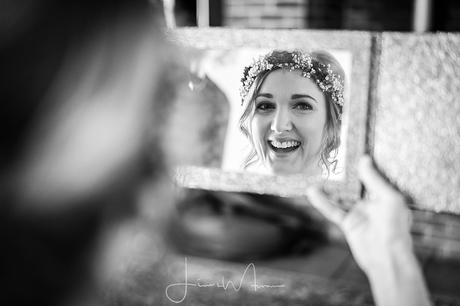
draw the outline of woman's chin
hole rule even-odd
[[[300,174],[305,175],[310,175],[312,176],[317,175],[321,175],[322,173],[321,167],[310,167],[306,165],[302,166],[296,166],[292,164],[284,164],[286,165],[278,164],[269,164],[271,165],[266,165],[266,167],[269,171],[270,174],[277,175],[296,175]]]
[[[271,174],[276,175],[290,175],[299,174],[303,172],[301,168],[295,168],[291,166],[293,165],[270,165],[266,168],[268,168]]]

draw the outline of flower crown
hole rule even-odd
[[[288,69],[291,71],[297,69],[302,71],[302,76],[314,80],[320,89],[325,93],[330,95],[334,103],[338,106],[341,114],[344,101],[343,93],[344,89],[344,82],[340,75],[334,73],[329,65],[324,65],[310,55],[297,50],[293,51],[273,51],[253,61],[252,65],[245,67],[240,88],[240,95],[242,99],[242,104],[255,80],[258,75],[263,72],[279,69]]]

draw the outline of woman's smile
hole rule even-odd
[[[282,154],[285,153],[290,153],[295,151],[299,149],[301,145],[301,142],[296,140],[281,140],[283,139],[278,140],[274,139],[275,140],[268,140],[267,142],[269,147],[273,152]]]

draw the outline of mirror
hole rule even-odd
[[[337,180],[344,180],[347,122],[347,106],[349,99],[349,92],[352,57],[351,52],[342,50],[316,50],[316,53],[324,57],[314,57],[313,60],[325,65],[331,62],[344,72],[344,104],[343,113],[338,120],[337,113],[327,114],[331,106],[326,104],[334,102],[313,82],[319,78],[301,76],[299,68],[293,71],[285,68],[275,73],[276,69],[270,71],[260,86],[259,98],[243,103],[240,91],[245,67],[251,67],[254,61],[270,54],[272,62],[280,64],[291,63],[294,52],[274,53],[272,49],[238,48],[236,49],[214,49],[196,50],[190,64],[193,75],[189,82],[189,89],[206,100],[207,91],[213,90],[222,91],[222,99],[213,102],[225,104],[221,108],[228,108],[228,120],[224,137],[219,143],[223,146],[221,169],[228,171],[246,171],[263,174],[301,174],[310,175],[319,174],[326,178]],[[336,148],[323,148],[326,135],[332,137],[325,129],[332,119],[338,124],[330,129],[341,144]],[[323,154],[328,165],[320,159]],[[304,52],[300,55],[308,56],[309,52]],[[244,125],[246,134],[241,130]],[[308,72],[308,68],[304,66],[303,69]],[[256,87],[255,81],[251,87]]]
[[[283,256],[290,254],[306,254],[332,240],[329,230],[330,226],[315,209],[298,203],[294,200],[267,195],[241,192],[234,192],[212,191],[200,189],[182,189],[177,200],[178,214],[174,216],[170,225],[170,235],[177,250],[186,254],[210,257],[226,260],[244,261],[250,259]]]
[[[331,193],[343,200],[343,206],[359,196],[360,187],[354,166],[358,156],[364,152],[366,136],[366,119],[370,62],[370,36],[365,33],[333,33],[326,36],[319,32],[305,31],[270,31],[218,29],[178,29],[170,33],[170,38],[187,51],[180,74],[181,79],[172,127],[177,135],[168,138],[185,140],[190,150],[180,152],[183,162],[175,173],[178,187],[177,212],[171,228],[176,247],[187,254],[226,259],[241,259],[269,257],[297,247],[304,242],[302,237],[310,237],[306,243],[310,248],[316,238],[318,243],[328,239],[322,236],[327,230],[303,197],[309,186],[320,183]],[[327,152],[332,156],[337,148],[337,166],[329,171],[315,171],[310,165],[319,165],[318,158],[322,142],[328,114],[328,108],[336,111],[335,115],[341,114],[340,123],[334,130],[341,143]],[[335,79],[339,72],[330,73],[326,68],[323,78],[304,75],[316,68],[322,73],[318,54],[328,59],[332,57],[343,70],[344,94],[336,88],[326,93],[318,83],[325,87],[325,76]],[[267,69],[250,68],[244,79],[243,100],[240,94],[241,81],[246,67],[267,53],[270,58],[264,56],[259,63],[274,64]],[[245,119],[246,135],[241,130],[241,118],[251,103],[253,107]],[[272,69],[277,63],[298,64],[292,69]],[[269,149],[276,153],[268,163],[262,162]],[[268,70],[263,81],[257,79],[258,72]],[[271,244],[257,244],[270,235]],[[338,100],[343,102],[343,112],[338,113]],[[271,161],[286,156],[287,162]],[[273,53],[274,50],[285,50],[291,53]],[[253,150],[254,160],[246,159]],[[283,119],[287,127],[277,126]],[[301,50],[306,52],[299,55],[292,50]],[[274,138],[274,132],[280,133],[282,137]],[[238,242],[246,243],[246,247],[238,246]],[[308,229],[304,228],[305,223],[313,226]]]
[[[294,197],[303,195],[310,184],[320,182],[344,199],[355,199],[359,196],[360,186],[356,176],[355,164],[358,158],[365,150],[367,137],[366,132],[367,104],[369,96],[370,55],[371,39],[369,33],[342,33],[330,32],[326,35],[320,31],[252,30],[242,30],[217,28],[205,29],[182,28],[168,32],[171,40],[187,51],[183,61],[182,88],[177,98],[182,104],[175,113],[182,113],[188,124],[177,129],[177,134],[187,132],[184,141],[189,141],[191,150],[182,154],[186,155],[176,174],[179,186],[222,191],[250,192]],[[275,50],[301,50],[312,57],[312,63],[319,56],[312,51],[324,52],[335,59],[343,71],[344,87],[340,128],[330,129],[336,131],[336,139],[340,139],[340,143],[324,151],[325,138],[330,138],[331,133],[323,131],[328,119],[327,107],[337,104],[338,90],[323,91],[319,86],[316,77],[304,75],[317,66],[300,65],[302,69],[269,69],[262,83],[253,75],[259,75],[257,69],[249,70],[252,74],[247,74],[244,99],[240,96],[241,81],[245,67],[252,64],[254,60]],[[281,133],[280,128],[274,128],[277,116],[282,113],[289,115],[284,120],[289,127],[285,128],[278,139],[273,132]],[[267,101],[254,94],[250,100],[250,90],[257,87],[259,95],[261,89],[272,97],[259,110],[259,103]],[[329,172],[320,162],[320,156],[336,162]],[[320,81],[327,85],[324,77],[338,74],[333,66],[333,73],[326,72]],[[281,64],[285,59],[272,62],[272,53],[269,64]],[[250,110],[241,124],[240,120],[246,109]],[[321,116],[316,116],[320,105],[323,112]],[[197,131],[198,136],[194,136],[188,131]],[[246,136],[241,129],[242,124],[246,129]],[[291,52],[291,65],[294,58]],[[285,85],[279,84],[286,79]],[[281,99],[279,95],[288,96]]]

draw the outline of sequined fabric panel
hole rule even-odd
[[[383,33],[382,49],[378,80],[377,93],[374,144],[374,153],[377,162],[391,179],[403,190],[407,192],[413,197],[419,208],[429,210],[460,213],[460,39],[460,35],[446,34],[413,35],[398,33]]]

